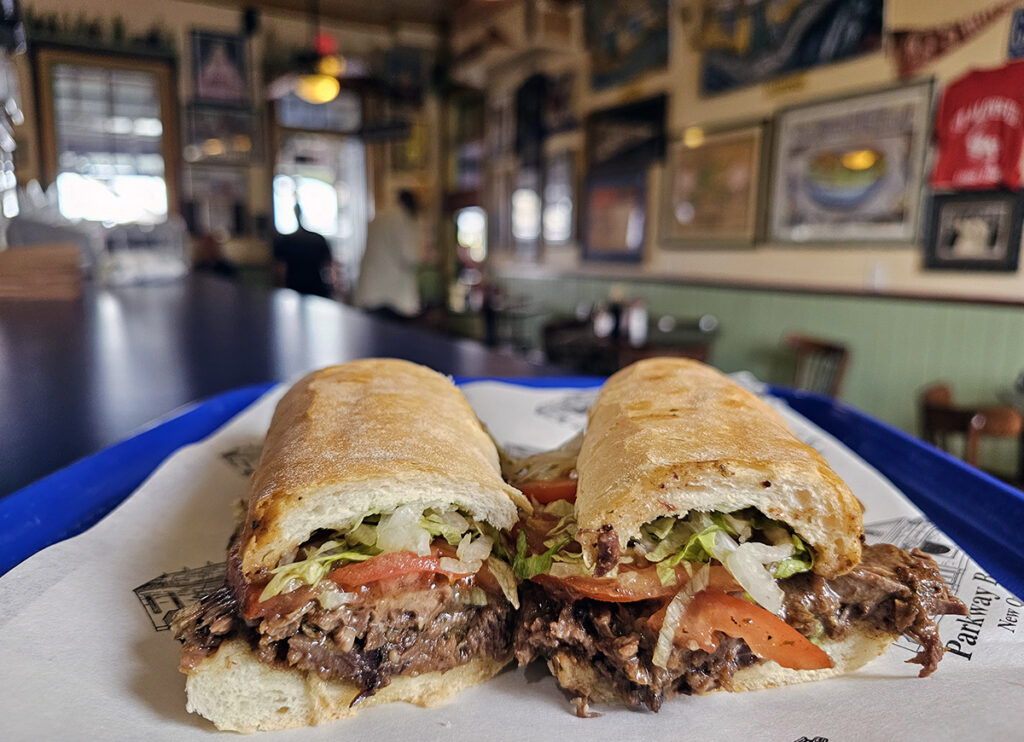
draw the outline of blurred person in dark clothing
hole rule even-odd
[[[368,227],[366,247],[361,263],[357,284],[353,297],[355,305],[379,314],[396,318],[409,318],[418,315],[421,309],[418,279],[418,269],[421,262],[419,235],[416,222],[418,204],[415,195],[406,189],[398,193],[398,205],[380,210]]]
[[[301,206],[295,204],[295,213],[298,226],[295,232],[274,238],[273,253],[276,262],[275,271],[278,282],[301,293],[330,297],[332,292],[333,257],[326,239],[323,235],[309,230],[303,226]]]

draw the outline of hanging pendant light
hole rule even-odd
[[[315,72],[299,76],[296,81],[294,91],[299,98],[313,104],[324,104],[333,101],[340,93],[339,76],[345,73],[345,60],[337,54],[337,41],[321,32],[319,28],[319,7],[318,0],[311,0],[311,18],[316,58]]]

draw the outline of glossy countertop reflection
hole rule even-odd
[[[193,276],[171,284],[106,289],[87,285],[80,301],[0,301],[0,496],[6,495],[75,460],[117,442],[185,404],[236,387],[273,380],[287,380],[307,370],[360,357],[395,356],[422,363],[447,374],[470,375],[530,376],[553,372],[468,340],[458,340],[369,316],[337,302],[284,290],[271,291],[204,276]]]

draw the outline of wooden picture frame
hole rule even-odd
[[[641,169],[635,171],[616,173],[591,173],[586,179],[584,190],[585,198],[583,213],[582,256],[585,261],[642,262],[646,242],[647,220],[647,170]]]
[[[783,109],[775,118],[772,154],[769,237],[772,242],[809,243],[914,243],[919,232],[925,160],[931,121],[932,82],[928,81]]]
[[[1018,271],[1024,213],[1024,201],[1019,193],[1003,191],[936,194],[931,201],[928,228],[924,248],[924,268],[931,270],[959,270],[1005,272]]]
[[[767,124],[761,122],[703,134],[700,143],[688,145],[685,141],[677,141],[668,148],[663,181],[658,240],[665,249],[750,248],[761,237],[765,194]]]

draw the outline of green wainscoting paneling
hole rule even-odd
[[[925,300],[798,293],[770,290],[682,285],[659,282],[626,281],[580,276],[543,278],[503,276],[497,279],[509,296],[526,298],[530,303],[553,312],[571,312],[578,303],[606,301],[611,283],[624,287],[628,297],[644,299],[653,317],[664,313],[687,318],[711,312],[721,320],[720,332],[712,351],[711,362],[725,372],[748,369],[762,379],[776,383],[788,382],[787,361],[779,342],[786,333],[796,331],[839,341],[851,349],[851,361],[840,398],[852,405],[908,431],[918,433],[917,394],[927,383],[941,379],[951,383],[958,403],[997,404],[999,391],[1010,386],[1024,367],[1024,307],[961,303]],[[982,466],[1008,472],[1015,470],[1016,442],[995,440],[984,442]]]

